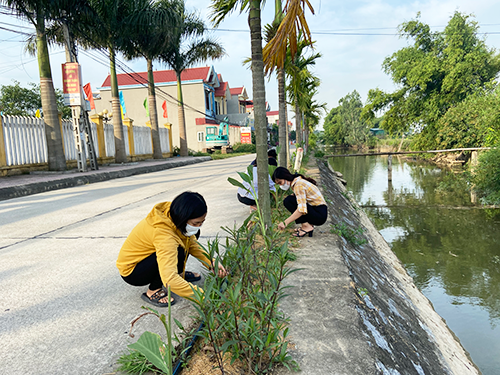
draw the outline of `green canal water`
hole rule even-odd
[[[435,309],[446,321],[484,375],[500,375],[500,209],[484,209],[472,204],[466,186],[452,172],[421,162],[399,160],[393,156],[392,184],[387,181],[387,157],[373,156],[330,158],[331,164],[335,170],[343,173],[348,188],[376,226],[413,278],[416,285],[432,303]]]

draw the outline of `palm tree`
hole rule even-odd
[[[275,68],[277,69],[278,93],[279,118],[278,123],[279,142],[280,146],[279,157],[279,166],[287,168],[289,159],[288,134],[288,130],[286,114],[285,67],[272,66],[273,62],[268,57],[267,61],[264,57],[264,67],[266,75],[269,75],[271,71]],[[275,0],[275,18],[272,24],[266,25],[265,30],[266,47],[272,41],[275,36],[284,17],[281,0]]]
[[[179,22],[180,15],[177,11],[179,8],[179,0],[161,0],[150,4],[150,8],[144,10],[139,16],[138,21],[133,29],[129,30],[130,38],[122,47],[126,58],[130,59],[138,57],[143,57],[147,60],[148,82],[148,104],[152,135],[153,151],[153,155],[154,159],[162,159],[161,142],[160,144],[159,130],[153,70],[153,60],[159,59],[165,49],[169,48],[168,43],[170,43],[172,38],[172,31]]]
[[[177,90],[178,112],[180,143],[180,156],[188,156],[184,103],[182,91],[181,75],[184,70],[198,63],[211,59],[217,59],[222,57],[225,53],[223,47],[214,40],[202,37],[206,30],[204,23],[198,16],[193,13],[187,13],[185,9],[185,5],[183,0],[177,3],[177,11],[179,16],[176,24],[172,26],[172,32],[171,39],[167,47],[160,55],[160,60],[168,65],[171,69],[175,71],[177,79]],[[189,38],[193,38],[189,45],[185,47],[185,43]]]
[[[212,21],[216,27],[223,21],[225,17],[237,8],[242,12],[248,9],[248,20],[251,37],[252,81],[255,120],[258,181],[258,195],[264,223],[270,225],[271,221],[268,179],[267,144],[267,122],[265,110],[265,96],[264,73],[261,27],[261,8],[262,0],[212,0]],[[295,33],[296,28],[304,31],[305,35],[309,36],[308,27],[305,21],[303,5],[308,5],[313,12],[308,0],[288,0],[285,9],[285,16],[274,39],[275,43],[268,54],[284,57],[275,65],[283,68],[287,42],[290,34],[294,37],[290,40],[296,40]]]
[[[115,143],[115,160],[118,164],[127,161],[120,105],[118,84],[116,70],[116,53],[124,44],[128,43],[131,33],[141,21],[142,13],[147,11],[150,6],[150,0],[87,0],[90,7],[88,14],[82,14],[74,20],[75,24],[72,25],[79,41],[84,47],[90,47],[107,50],[109,55],[112,105],[112,115]]]
[[[293,103],[295,111],[296,127],[296,141],[298,145],[303,144],[302,110],[305,106],[307,95],[304,88],[308,86],[313,85],[317,78],[313,77],[308,69],[310,66],[315,65],[315,60],[322,55],[319,53],[315,53],[309,56],[302,56],[306,48],[312,46],[312,44],[304,39],[299,35],[295,57],[294,55],[293,59],[290,50],[287,56],[287,60],[290,62],[286,64],[287,74],[289,78],[289,82],[287,89],[289,96]]]
[[[61,130],[59,122],[56,97],[52,79],[45,26],[47,21],[53,18],[58,11],[60,7],[59,1],[55,0],[2,0],[17,16],[25,18],[32,23],[36,31],[36,36],[37,54],[40,78],[41,97],[47,147],[48,155],[48,164],[49,170],[58,171],[66,170],[66,163],[63,146]]]

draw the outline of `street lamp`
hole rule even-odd
[[[111,120],[113,115],[111,114],[113,113],[109,113],[107,109],[105,109],[97,115],[101,116],[105,124],[106,126],[109,120],[110,122]]]

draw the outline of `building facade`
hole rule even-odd
[[[181,75],[182,89],[184,104],[187,143],[190,150],[201,151],[205,148],[206,127],[217,126],[226,115],[231,114],[232,100],[228,82],[222,82],[222,76],[217,74],[214,68],[208,67],[192,68],[184,70]],[[172,141],[174,147],[180,147],[179,130],[176,73],[172,70],[153,71],[156,91],[156,102],[159,127],[171,127]],[[148,89],[147,84],[147,72],[123,74],[117,74],[119,90],[122,94],[125,105],[123,116],[132,119],[135,126],[149,126],[149,118],[147,106]],[[110,78],[109,74],[99,89],[99,98],[94,99],[97,113],[107,109],[111,114],[111,91]],[[240,138],[240,124],[230,121],[230,140],[231,144]]]

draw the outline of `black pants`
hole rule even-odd
[[[327,219],[327,205],[312,206],[309,204],[307,204],[307,214],[303,215],[294,222],[298,224],[304,223],[308,223],[312,225],[321,225],[325,223]],[[296,196],[292,194],[286,197],[283,202],[284,205],[290,213],[294,213],[297,209],[298,205],[297,203]]]
[[[156,253],[151,254],[151,255],[144,259],[136,265],[132,273],[126,277],[122,277],[124,281],[131,285],[136,286],[140,286],[149,285],[149,290],[156,290],[161,288],[163,284],[161,278],[156,257]]]
[[[238,200],[242,203],[249,206],[254,206],[256,205],[256,201],[247,197],[241,196],[238,192],[237,196]]]

